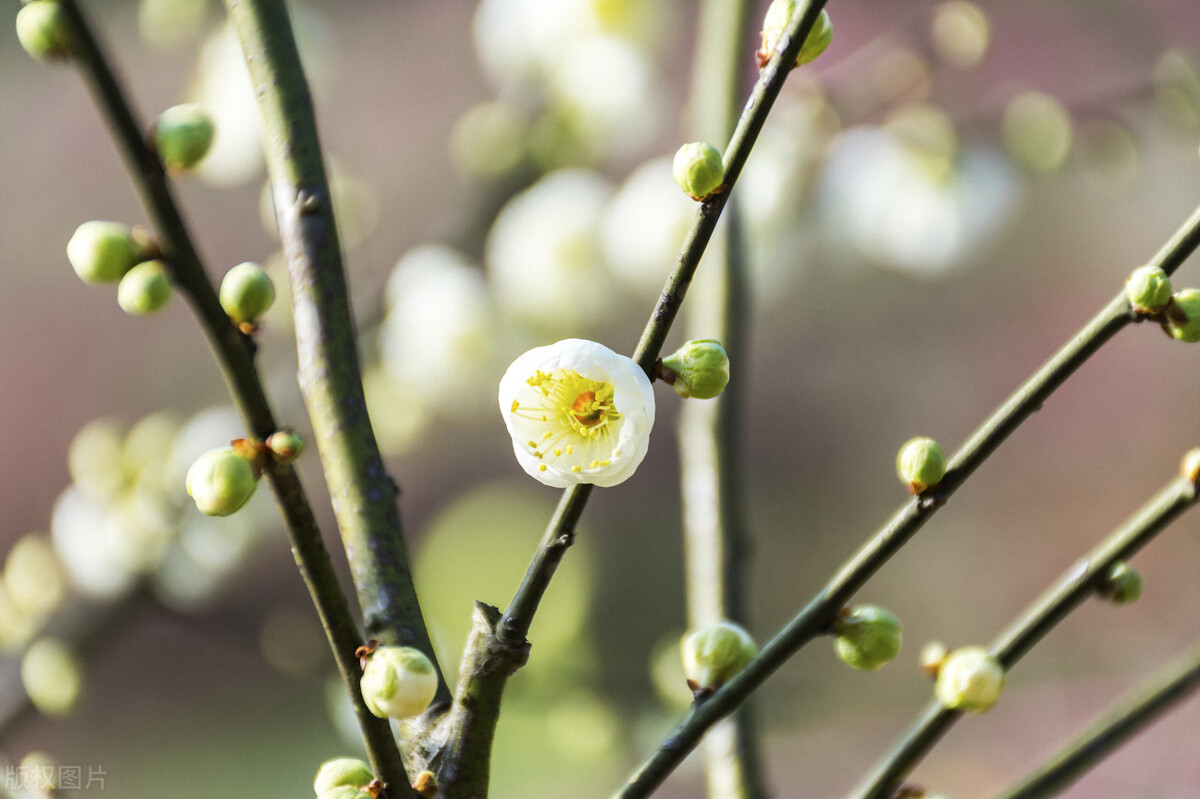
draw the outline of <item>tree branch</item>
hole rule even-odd
[[[254,364],[254,344],[234,327],[221,305],[172,194],[161,163],[150,148],[102,48],[74,0],[61,0],[61,6],[75,34],[73,59],[111,131],[117,147],[129,169],[136,190],[158,236],[158,244],[175,280],[193,307],[249,433],[261,441],[278,429]],[[293,466],[268,463],[264,473],[280,505],[296,562],[328,637],[340,673],[353,700],[365,744],[377,773],[397,780],[404,777],[398,753],[387,722],[371,715],[362,701],[359,689],[360,670],[353,651],[362,640],[303,489]]]
[[[299,359],[299,378],[369,636],[388,644],[415,646],[437,662],[420,610],[403,539],[397,504],[398,488],[386,472],[366,409],[358,358],[355,327],[351,315],[341,253],[311,100],[284,0],[227,0],[230,17],[237,29],[259,104],[277,221],[289,270]],[[449,700],[449,692],[439,669],[438,700]]]
[[[1032,799],[1039,797],[1060,795],[1089,770],[1176,704],[1190,696],[1200,684],[1200,645],[1196,645],[1158,672],[1113,707],[1076,739],[1055,755],[1042,767],[1000,795],[996,799]]]
[[[1095,593],[1111,566],[1118,561],[1126,560],[1148,543],[1195,502],[1197,497],[1197,486],[1186,476],[1179,476],[1167,485],[1128,520],[1061,576],[1050,588],[999,635],[989,648],[990,654],[997,659],[1007,672],[1039,641],[1064,618]],[[883,758],[848,796],[858,799],[883,799],[891,796],[898,783],[910,772],[933,745],[963,715],[959,711],[947,709],[935,697],[889,754]]]
[[[710,727],[734,710],[778,668],[809,641],[824,633],[833,617],[852,597],[924,524],[949,497],[1017,427],[1043,405],[1053,392],[1095,352],[1135,318],[1122,291],[992,413],[950,460],[950,468],[935,492],[908,500],[875,535],[862,545],[808,604],[764,647],[740,673],[702,703],[694,706],[669,738],[639,767],[615,796],[630,799],[649,795],[690,752]],[[1199,207],[1149,262],[1171,274],[1200,244],[1200,211]]]

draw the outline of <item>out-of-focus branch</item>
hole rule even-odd
[[[717,399],[684,401],[679,424],[684,564],[688,623],[690,629],[705,628],[726,619],[749,626],[745,579],[750,542],[744,518],[739,442],[745,383],[735,377]],[[751,22],[758,9],[746,0],[705,0],[701,7],[690,98],[691,128],[701,140],[726,141],[734,129],[752,57]],[[693,297],[687,315],[688,338],[711,338],[721,341],[735,370],[749,362],[746,338],[748,311],[746,252],[739,215],[741,197],[734,197],[723,226],[707,249],[705,293]],[[751,705],[745,704],[731,718],[724,720],[706,735],[704,751],[708,790],[710,799],[755,799],[766,795],[762,759]]]

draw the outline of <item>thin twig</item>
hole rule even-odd
[[[262,123],[276,216],[290,277],[299,364],[298,377],[316,439],[335,514],[362,609],[367,634],[385,643],[415,646],[437,662],[419,606],[402,533],[397,503],[398,489],[386,471],[367,412],[339,240],[311,100],[286,8],[282,0],[228,0],[229,15],[238,33],[256,92]],[[438,700],[449,700],[450,694],[439,668]]]
[[[1159,671],[1109,710],[1077,738],[1048,760],[1045,765],[1001,794],[997,799],[1031,799],[1059,795],[1101,761],[1176,704],[1189,697],[1200,685],[1200,645],[1197,645]]]
[[[950,469],[934,493],[909,500],[895,512],[889,521],[853,554],[817,595],[773,638],[743,670],[708,699],[696,705],[657,751],[635,771],[617,796],[627,799],[647,796],[684,759],[710,727],[732,711],[805,644],[824,633],[837,611],[921,528],[928,519],[987,457],[1052,395],[1055,390],[1107,341],[1135,319],[1122,291],[1094,317],[987,418],[950,460]],[[1149,262],[1171,274],[1200,244],[1200,207]]]
[[[169,187],[161,162],[145,142],[143,126],[138,123],[103,50],[74,0],[62,0],[61,5],[74,32],[72,57],[112,133],[115,142],[130,171],[134,186],[158,236],[158,244],[175,280],[194,309],[249,433],[260,440],[278,429],[254,364],[254,344],[235,328],[221,306]],[[387,722],[372,716],[363,704],[359,690],[360,670],[353,651],[362,640],[295,468],[272,463],[264,470],[281,508],[296,562],[325,630],[342,677],[352,697],[367,750],[378,773],[403,778],[398,751]]]
[[[1069,569],[999,635],[989,648],[990,654],[997,659],[1007,672],[1039,641],[1064,618],[1093,595],[1113,564],[1129,558],[1147,544],[1196,501],[1197,487],[1187,476],[1179,476],[1168,484],[1129,519]],[[892,796],[894,789],[936,742],[963,714],[959,711],[947,709],[934,698],[895,746],[848,796],[857,799],[881,799]]]
[[[577,485],[565,490],[524,578],[506,612],[492,625],[492,640],[484,634],[477,638],[477,646],[487,646],[492,657],[486,659],[487,669],[459,670],[459,697],[471,696],[474,709],[463,717],[453,713],[442,722],[457,725],[457,734],[441,729],[426,731],[425,739],[455,740],[454,751],[439,761],[447,774],[458,775],[458,763],[468,751],[475,757],[487,756],[507,674],[523,665],[527,650],[526,635],[556,568],[574,540],[576,526],[592,490],[592,485]],[[643,332],[632,359],[650,375],[711,235],[758,135],[789,71],[780,67],[780,63],[794,63],[802,42],[814,25],[826,0],[814,0],[804,13],[794,18],[776,56],[760,74],[724,155],[726,189],[703,202],[682,247],[681,253]],[[463,785],[445,789],[461,796],[487,788],[477,782],[469,789]],[[464,655],[463,664],[475,664],[478,659]]]

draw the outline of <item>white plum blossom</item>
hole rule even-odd
[[[561,487],[584,483],[606,487],[619,484],[631,476],[646,454],[656,409],[651,383],[637,363],[597,343],[579,339],[568,339],[530,350],[513,362],[499,384],[499,405],[513,443],[516,458],[525,471],[546,485]]]
[[[575,330],[592,325],[605,317],[615,303],[616,287],[600,249],[597,221],[612,193],[612,186],[599,173],[581,169],[563,169],[544,176],[532,186],[509,200],[499,213],[486,239],[485,254],[490,285],[499,308],[512,319],[545,334],[553,335],[565,329]]]

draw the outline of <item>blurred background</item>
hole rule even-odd
[[[749,238],[753,302],[748,359],[731,367],[748,400],[742,447],[752,553],[751,631],[764,642],[906,498],[892,462],[904,440],[929,434],[951,451],[1025,378],[1119,290],[1200,203],[1200,17],[1186,0],[833,1],[830,50],[791,77],[736,190]],[[72,70],[33,62],[9,29],[0,42],[0,252],[5,278],[0,305],[0,551],[7,553],[0,596],[0,722],[5,789],[28,786],[39,762],[63,778],[62,795],[304,797],[321,760],[359,751],[326,648],[266,490],[237,516],[208,520],[185,500],[182,476],[195,455],[242,433],[185,300],[148,319],[124,315],[111,287],[86,286],[71,272],[64,246],[85,220],[145,221],[101,121]],[[495,387],[508,362],[529,347],[576,336],[631,353],[696,207],[670,181],[669,157],[698,134],[686,123],[697,5],[686,0],[512,0],[332,3],[292,2],[334,181],[374,420],[397,483],[420,592],[445,666],[455,665],[474,599],[504,607],[513,594],[559,495],[521,473],[495,407]],[[1174,475],[1181,455],[1200,443],[1198,351],[1142,324],[1123,331],[1055,395],[860,594],[904,620],[905,650],[880,673],[851,672],[818,640],[777,673],[758,696],[769,782],[779,798],[843,794],[907,726],[930,693],[916,662],[922,643],[985,644],[1040,591]],[[495,748],[493,796],[604,797],[679,721],[687,705],[675,649],[684,621],[675,423],[682,400],[659,385],[657,424],[646,463],[628,483],[596,494],[531,633],[532,662],[511,681]],[[178,101],[204,102],[218,123],[214,153],[176,189],[213,278],[245,260],[267,264],[283,296],[259,333],[259,360],[280,418],[307,432],[250,86],[220,4],[198,0],[85,1],[145,123]],[[914,772],[915,782],[961,798],[991,795],[1032,768],[1102,708],[1200,636],[1200,514],[1177,522],[1135,560],[1147,589],[1132,607],[1087,603],[1012,671],[1004,701],[985,717],[964,719]],[[1200,789],[1194,746],[1200,703],[1175,710],[1070,790],[1068,797],[1195,797]],[[299,463],[340,568],[342,559],[314,452]],[[702,797],[703,775],[694,756],[659,792],[663,797]],[[1195,258],[1176,273],[1176,288],[1200,284]]]

